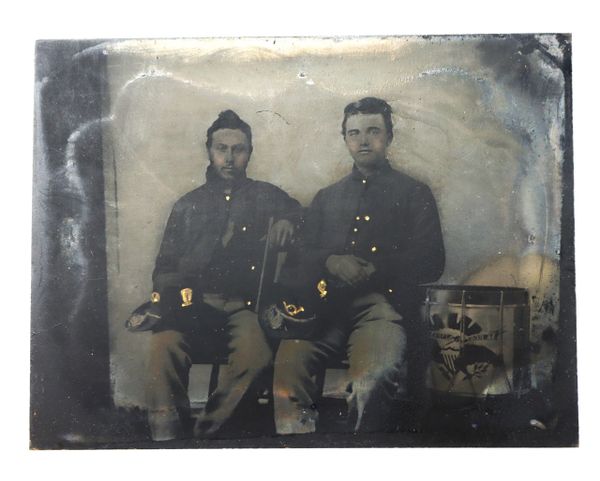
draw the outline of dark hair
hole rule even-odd
[[[223,129],[237,129],[242,131],[246,136],[250,146],[250,150],[252,150],[252,134],[250,126],[245,122],[232,110],[226,110],[219,113],[218,117],[208,129],[207,132],[206,148],[210,149],[212,142],[212,136],[215,131]]]
[[[385,101],[381,99],[373,97],[366,97],[347,105],[344,110],[344,118],[342,124],[342,134],[345,139],[346,133],[346,123],[348,118],[353,115],[359,114],[381,114],[383,118],[390,141],[393,137],[393,126],[391,117],[392,109],[390,105]]]

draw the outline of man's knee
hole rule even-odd
[[[268,349],[263,347],[258,349],[252,349],[244,353],[237,353],[237,355],[232,354],[230,357],[230,364],[240,370],[250,373],[255,376],[260,374],[264,371],[272,366],[273,360],[272,352]]]
[[[257,322],[255,313],[240,313],[235,320],[230,333],[231,338],[228,346],[229,350],[228,354],[229,364],[244,371],[251,371],[257,374],[272,366],[273,360],[273,353],[271,348],[267,342],[263,332]]]
[[[358,313],[358,324],[373,321],[385,321],[394,322],[401,321],[403,318],[393,306],[389,302],[384,295],[377,293],[369,293],[354,300],[351,306],[354,311]]]

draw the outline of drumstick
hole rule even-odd
[[[255,307],[255,312],[258,313],[259,311],[260,298],[261,298],[265,272],[268,254],[269,245],[271,232],[274,218],[270,217],[269,219],[264,251],[261,271],[257,296]]]

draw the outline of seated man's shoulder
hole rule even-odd
[[[398,183],[402,183],[408,185],[415,185],[419,183],[419,181],[405,172],[394,167],[391,167],[385,171],[385,176],[382,178],[390,182]]]
[[[260,190],[281,190],[280,188],[270,182],[253,179],[247,179],[248,181],[248,185],[255,189]]]
[[[429,187],[426,183],[416,179],[405,173],[399,170],[395,169],[390,169],[389,175],[386,175],[386,179],[390,182],[395,184],[408,191],[428,191]]]
[[[318,195],[324,196],[333,195],[346,189],[347,186],[351,180],[352,177],[350,173],[337,181],[323,188],[318,191]]]
[[[285,194],[285,192],[282,188],[275,185],[271,183],[264,181],[249,179],[248,186],[254,191],[259,194],[264,195],[276,195]]]
[[[183,210],[192,206],[203,200],[207,196],[208,192],[206,188],[206,184],[205,184],[186,193],[177,200],[174,205],[174,209]]]

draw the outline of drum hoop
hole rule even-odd
[[[422,285],[420,286],[429,290],[454,291],[459,291],[472,292],[476,291],[485,292],[504,291],[510,293],[527,292],[527,289],[522,287],[494,286],[465,285]]]
[[[506,308],[527,307],[529,305],[525,303],[523,304],[503,304],[505,305],[497,304],[465,304],[464,307],[467,308],[491,308],[489,307],[498,308],[502,307]],[[458,303],[436,302],[426,301],[426,304],[431,306],[434,305],[442,305],[451,306],[457,308],[461,308],[462,304]]]
[[[445,304],[464,304],[493,305],[497,305],[503,303],[506,305],[514,305],[516,304],[529,305],[529,295],[527,289],[514,287],[474,286],[427,286],[426,293],[426,302],[440,303]]]

